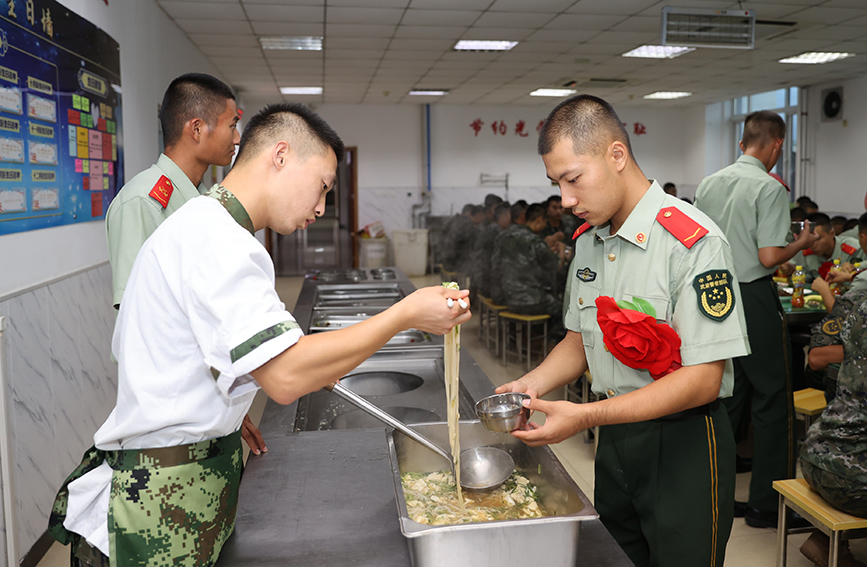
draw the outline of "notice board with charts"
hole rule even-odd
[[[109,203],[123,183],[121,135],[122,131],[119,44],[104,31],[53,0],[0,0],[0,235],[68,224],[103,219]]]

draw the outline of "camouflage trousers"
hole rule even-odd
[[[168,566],[201,567],[214,565],[223,545],[234,529],[242,461],[240,431],[222,438],[174,447],[136,450],[108,451],[89,450],[79,467],[66,481],[58,494],[49,524],[52,535],[63,543],[73,543],[73,562],[77,558],[99,566],[98,550],[90,550],[77,534],[72,534],[63,527],[68,496],[67,484],[101,464],[100,453],[113,469],[108,516],[110,563],[112,567],[148,566],[155,567]],[[81,554],[86,551],[86,560]]]
[[[800,462],[804,478],[811,487],[828,503],[842,511],[858,517],[867,518],[867,487],[861,482],[836,475],[802,460]]]

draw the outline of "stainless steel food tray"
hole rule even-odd
[[[490,445],[506,450],[515,460],[517,470],[523,474],[537,487],[541,506],[549,516],[543,518],[438,526],[430,526],[417,523],[408,517],[400,476],[403,472],[433,472],[445,469],[442,457],[396,431],[387,430],[387,440],[393,475],[401,532],[406,539],[413,567],[477,567],[481,565],[525,567],[529,557],[534,565],[573,567],[576,563],[580,528],[582,521],[596,519],[598,515],[587,497],[574,482],[548,447],[530,448],[510,435],[489,432],[477,421],[460,422],[461,449]],[[416,424],[411,427],[443,447],[448,447],[447,423]]]

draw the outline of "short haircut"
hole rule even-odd
[[[846,223],[844,226],[844,231],[847,231],[853,228],[861,226],[860,225],[860,218],[851,218],[846,221]]]
[[[836,228],[838,226],[842,229],[837,232],[842,232],[843,228],[848,220],[846,216],[836,215],[830,219],[831,224]]]
[[[526,213],[528,206],[526,200],[521,200],[513,204],[510,208],[512,221],[515,223],[522,213]]]
[[[190,120],[200,117],[211,129],[216,126],[218,118],[226,109],[227,101],[236,99],[231,87],[214,77],[206,74],[190,73],[179,76],[171,82],[164,95],[159,113],[159,118],[162,128],[164,145],[168,147],[178,142],[181,137],[184,125]]]
[[[817,226],[821,226],[827,232],[831,230],[831,224],[830,219],[827,214],[819,212],[808,214],[807,219],[811,225]]]
[[[544,205],[536,203],[531,205],[527,208],[525,218],[528,223],[533,221],[541,217],[546,216],[546,208]]]
[[[545,204],[547,206],[551,206],[549,205],[553,202],[558,202],[558,203],[562,202],[562,199],[560,195],[551,195],[546,199]]]
[[[484,207],[487,209],[494,205],[501,203],[503,199],[497,195],[493,194],[487,194],[484,199]]]
[[[867,233],[867,213],[864,213],[857,219],[858,223],[858,229],[859,233]]]
[[[663,190],[667,192],[669,190],[667,189],[675,188],[676,190],[676,185],[672,182],[666,182],[663,186]]]
[[[808,216],[805,210],[798,206],[790,209],[790,217],[791,221],[801,221],[806,220],[807,216]]]
[[[773,143],[777,140],[785,138],[786,130],[786,125],[784,121],[777,113],[766,110],[762,110],[751,113],[747,116],[745,120],[742,140],[744,147],[751,147],[756,146],[763,147]]]
[[[329,147],[333,150],[339,163],[344,159],[344,144],[338,135],[321,117],[308,107],[299,103],[279,103],[267,106],[254,116],[245,127],[240,143],[236,163],[241,163],[253,157],[274,142],[285,139],[299,156],[302,161],[314,153],[325,153]]]
[[[484,206],[480,205],[473,205],[472,211],[471,215],[474,216],[481,215],[479,214],[484,214],[486,210]]]
[[[553,109],[544,122],[539,134],[537,148],[539,155],[544,156],[551,152],[558,141],[565,138],[571,139],[574,152],[578,155],[603,155],[613,141],[620,141],[627,147],[630,157],[634,160],[628,134],[622,122],[610,104],[600,98],[590,95],[576,95],[561,103]]]
[[[804,204],[812,202],[810,198],[811,197],[805,196],[799,196],[796,201],[799,205],[803,207],[805,205]]]
[[[495,204],[494,211],[494,218],[496,219],[501,215],[505,213],[510,213],[511,207],[509,203],[505,201]]]

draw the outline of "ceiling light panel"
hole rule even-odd
[[[643,45],[622,54],[623,57],[647,58],[656,59],[671,59],[696,50],[694,48],[683,46],[675,46],[669,45],[665,46],[655,45]]]
[[[657,100],[670,100],[688,97],[693,95],[691,92],[675,91],[659,91],[643,96],[644,99]]]
[[[322,87],[281,87],[280,90],[281,94],[288,95],[321,95],[323,91]]]
[[[832,52],[806,52],[796,56],[780,59],[779,63],[798,64],[823,64],[856,56],[856,53]]]
[[[323,36],[304,36],[300,37],[296,36],[294,37],[263,37],[259,38],[263,49],[270,50],[286,50],[309,51],[321,51],[323,46]]]
[[[546,97],[564,97],[576,94],[577,91],[570,89],[541,88],[540,88],[531,92],[529,96]]]
[[[453,49],[459,51],[507,51],[518,45],[518,41],[488,40],[461,40],[454,45]]]

